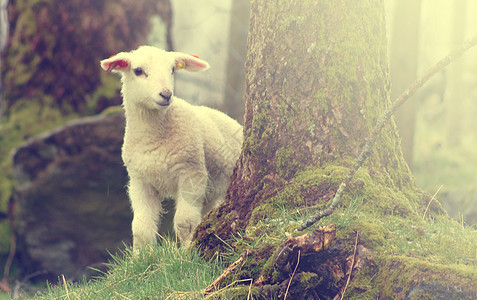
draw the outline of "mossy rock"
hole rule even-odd
[[[17,208],[16,219],[19,247],[18,251],[24,258],[25,267],[30,270],[39,268],[47,270],[54,277],[64,273],[69,279],[79,279],[88,272],[87,266],[108,262],[109,252],[115,252],[131,241],[130,224],[132,217],[125,187],[127,183],[127,173],[121,158],[121,150],[124,128],[124,113],[118,112],[75,120],[61,127],[34,137],[19,147],[13,155],[13,166],[15,182],[14,200]]]

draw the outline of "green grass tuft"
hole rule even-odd
[[[92,281],[76,283],[65,283],[60,277],[60,284],[54,287],[49,286],[47,291],[34,297],[37,299],[83,299],[200,299],[204,296],[202,291],[221,273],[222,267],[218,261],[205,262],[196,249],[187,249],[179,247],[169,239],[165,239],[160,246],[150,247],[145,247],[138,253],[134,255],[130,249],[125,250],[121,255],[114,256],[110,266],[110,271],[104,276]]]

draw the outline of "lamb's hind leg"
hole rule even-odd
[[[143,245],[147,244],[152,245],[156,244],[158,226],[158,222],[162,212],[162,199],[156,190],[151,186],[135,178],[131,178],[128,191],[133,212],[132,230],[133,236],[133,248],[135,252]]]
[[[174,229],[180,241],[183,246],[189,246],[194,232],[201,221],[202,215],[202,211],[207,183],[207,175],[196,174],[194,175],[181,178],[178,191],[178,194],[176,198],[176,211],[174,219]]]

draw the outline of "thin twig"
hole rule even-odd
[[[208,297],[206,299],[214,297],[214,295],[219,294],[223,291],[228,289],[237,284],[238,284],[250,281],[251,282],[253,282],[253,278],[248,278],[250,279],[245,279],[237,280],[231,283],[224,287],[219,290],[209,293],[211,294],[206,294],[204,295]]]
[[[288,283],[286,291],[284,296],[284,300],[286,300],[290,286],[295,274],[297,269],[300,262],[300,258],[301,252],[302,251],[298,250],[298,254],[297,263],[295,267],[291,277]]]
[[[349,284],[350,280],[354,267],[356,255],[357,250],[358,238],[358,233],[357,231],[355,240],[354,251],[351,266],[347,281],[341,295],[340,300],[343,300],[345,292]]]
[[[432,197],[429,202],[427,206],[423,215],[423,219],[424,219],[430,206],[430,205],[435,198],[436,196],[439,192],[443,186],[444,185],[441,185]]]
[[[334,210],[342,201],[342,196],[347,186],[351,181],[358,170],[366,160],[380,133],[398,107],[407,101],[421,87],[433,76],[458,58],[469,49],[477,44],[477,35],[463,44],[462,46],[445,57],[427,71],[422,77],[417,80],[393,102],[392,106],[385,111],[379,118],[375,126],[362,150],[351,169],[342,181],[329,207],[319,211],[318,213],[312,216],[301,226],[296,230],[301,231],[311,226],[324,217],[330,215]]]
[[[245,253],[240,256],[238,260],[233,263],[225,269],[224,270],[221,275],[214,280],[209,286],[205,288],[204,293],[206,295],[212,292],[228,274],[230,274],[236,267],[242,263],[245,257],[249,255],[248,251],[245,252]]]

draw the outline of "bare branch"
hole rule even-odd
[[[366,160],[370,153],[371,149],[374,145],[382,129],[387,123],[397,108],[407,101],[412,96],[433,76],[458,58],[469,49],[477,45],[477,35],[466,42],[459,48],[449,54],[429,69],[422,77],[418,79],[393,102],[392,106],[385,111],[379,118],[371,134],[351,169],[342,181],[330,205],[308,219],[305,223],[296,230],[301,231],[311,226],[324,217],[330,215],[334,210],[342,201],[342,196],[347,186],[353,178],[356,173]]]
[[[284,300],[286,300],[288,295],[289,289],[295,274],[297,269],[300,262],[301,249],[298,250],[297,262],[293,272],[287,286],[284,297]]]
[[[246,252],[239,257],[239,259],[223,270],[222,274],[213,281],[209,286],[205,288],[204,293],[206,295],[210,294],[214,289],[216,289],[224,278],[238,267],[250,253],[247,249]]]
[[[345,286],[341,292],[341,295],[340,300],[343,300],[344,298],[345,293],[350,282],[351,276],[352,275],[355,263],[357,250],[358,243],[358,239],[359,235],[357,231],[356,233],[356,237],[355,242],[353,255],[351,264],[347,281],[345,285]]]

